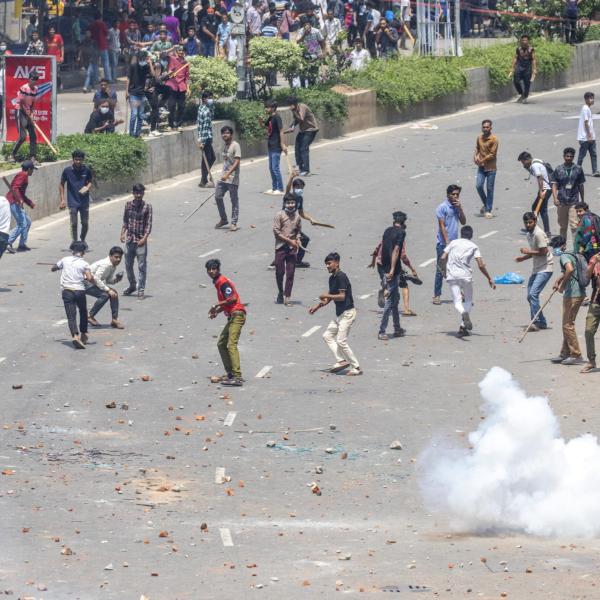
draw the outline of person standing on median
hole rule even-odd
[[[197,143],[202,153],[201,166],[201,179],[198,187],[205,187],[208,183],[210,171],[216,159],[215,153],[213,147],[213,131],[212,120],[214,116],[214,106],[213,93],[205,89],[202,93],[197,115]],[[214,184],[211,176],[211,183]]]
[[[71,237],[73,242],[78,240],[78,213],[81,221],[81,228],[80,241],[85,242],[88,231],[89,221],[89,208],[90,198],[89,194],[92,184],[92,175],[91,171],[83,162],[85,158],[85,153],[80,150],[75,150],[72,154],[73,164],[63,170],[59,187],[60,199],[60,210],[64,210],[68,206],[70,217]],[[67,191],[67,200],[65,203],[65,184]]]
[[[19,137],[12,150],[11,157],[11,162],[16,162],[19,149],[25,141],[28,134],[29,137],[29,158],[36,163],[37,138],[33,116],[35,103],[38,91],[37,83],[39,76],[36,70],[31,70],[29,73],[28,82],[20,86],[17,97],[17,109],[16,121]]]
[[[489,219],[493,217],[493,207],[494,191],[497,163],[498,139],[492,133],[492,120],[486,119],[481,123],[482,133],[477,139],[474,156],[474,161],[478,168],[477,171],[476,188],[482,202],[482,206],[479,213]],[[487,191],[483,188],[487,183]]]
[[[294,119],[289,128],[284,131],[284,133],[293,133],[294,129],[299,125],[299,131],[296,137],[295,144],[295,158],[297,167],[300,172],[300,176],[306,176],[310,174],[310,165],[309,148],[319,130],[315,116],[309,107],[305,104],[300,102],[296,97],[292,96],[287,99]]]
[[[26,204],[33,209],[36,205],[26,194],[29,178],[37,168],[31,160],[25,160],[21,166],[21,172],[16,175],[11,182],[9,191],[7,195],[7,199],[10,203],[11,213],[16,223],[16,225],[10,233],[7,244],[7,252],[11,254],[32,250],[26,244],[31,223],[31,219],[25,210],[23,205]],[[13,244],[17,238],[20,238],[19,244],[16,251],[13,248]]]
[[[134,199],[126,203],[124,213],[120,239],[122,243],[126,243],[125,265],[129,286],[123,293],[126,297],[138,291],[138,300],[143,300],[145,296],[145,287],[147,275],[147,268],[148,238],[152,229],[152,219],[153,215],[152,206],[144,201],[145,186],[139,182],[132,187]],[[137,258],[138,263],[139,277],[137,281],[134,272],[134,263]]]
[[[229,126],[223,126],[221,129],[221,134],[224,144],[222,152],[222,175],[216,186],[215,199],[221,220],[215,226],[215,230],[228,225],[228,220],[224,205],[224,196],[227,191],[231,199],[232,209],[230,231],[238,231],[237,225],[239,214],[239,198],[238,193],[241,156],[241,149],[239,143],[233,140],[233,129]]]
[[[593,121],[593,115],[591,109],[595,100],[595,94],[587,91],[584,95],[584,104],[580,113],[577,137],[579,144],[579,151],[577,160],[577,164],[581,166],[586,155],[589,151],[592,169],[592,176],[596,177],[600,177],[600,172],[598,172],[597,162],[596,139]]]
[[[436,255],[437,259],[436,272],[434,286],[434,296],[432,302],[435,305],[441,305],[441,297],[443,277],[443,273],[440,262],[441,257],[447,245],[452,241],[458,238],[459,232],[459,224],[466,225],[466,218],[459,199],[462,188],[456,184],[452,184],[447,187],[447,199],[439,205],[436,210],[436,216],[438,227],[436,243]]]
[[[570,228],[573,238],[577,229],[578,221],[575,205],[580,201],[584,201],[584,190],[585,176],[582,168],[574,163],[575,153],[575,149],[570,147],[566,147],[563,152],[564,164],[557,167],[554,171],[552,178],[552,192],[554,203],[557,208],[558,224],[560,229],[559,234],[567,240],[567,228]]]

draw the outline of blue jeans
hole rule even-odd
[[[94,62],[90,62],[88,66],[86,71],[86,75],[84,84],[83,88],[89,89],[97,84],[99,80],[99,71],[98,64]]]
[[[531,275],[528,281],[527,290],[527,297],[530,307],[531,320],[533,319],[540,308],[540,304],[539,297],[544,288],[552,276],[552,272],[540,272]],[[546,328],[547,326],[546,320],[542,312],[540,313],[535,323],[542,328]]]
[[[494,187],[495,183],[496,171],[485,171],[483,167],[479,166],[477,171],[476,186],[477,191],[481,199],[485,212],[491,213],[493,207]],[[484,191],[484,186],[487,180],[487,193]]]
[[[120,51],[116,50],[109,50],[109,60],[113,77],[113,79],[116,79],[118,74],[117,70],[118,70],[119,59],[120,55]]]
[[[109,51],[107,50],[100,50],[100,56],[102,63],[104,73],[104,77],[110,82],[114,82],[114,75],[112,72],[110,64]]]
[[[139,96],[129,95],[130,109],[129,135],[135,137],[140,137],[141,132],[143,117],[144,96]]]
[[[215,53],[215,44],[213,40],[204,40],[206,41],[202,41],[202,55],[205,57],[214,57]]]
[[[274,151],[268,150],[269,165],[269,169],[272,181],[272,190],[283,191],[283,181],[280,168],[280,150]]]
[[[445,244],[436,243],[436,257],[437,255],[436,270],[434,288],[434,296],[436,297],[441,296],[442,288],[443,277],[440,265],[440,259],[443,253],[445,248]]]
[[[590,141],[579,141],[579,151],[577,160],[577,164],[581,166],[586,155],[589,150],[592,166],[592,173],[596,173],[598,169],[597,168],[597,163],[596,140]]]
[[[379,329],[379,334],[384,334],[387,328],[390,315],[391,314],[393,321],[394,329],[396,332],[400,331],[400,320],[398,307],[399,301],[399,282],[398,277],[393,277],[392,281],[387,281],[384,273],[382,277],[382,282],[383,286],[388,293],[385,303],[382,317]]]
[[[11,212],[16,224],[15,228],[10,233],[8,243],[11,247],[15,240],[20,236],[20,241],[19,246],[22,247],[26,245],[28,234],[31,224],[31,220],[24,208],[15,203],[10,206]]]

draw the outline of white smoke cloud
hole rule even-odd
[[[494,366],[479,385],[484,403],[482,409],[486,417],[475,431],[469,434],[470,449],[443,450],[437,449],[426,452],[422,489],[431,506],[448,515],[451,529],[464,532],[514,531],[543,536],[563,536],[594,537],[600,535],[600,448],[596,437],[588,434],[566,441],[561,437],[558,422],[545,397],[528,397],[506,370]]]

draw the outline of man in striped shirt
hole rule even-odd
[[[35,101],[38,89],[36,84],[40,77],[34,69],[29,74],[28,82],[20,87],[17,98],[18,105],[17,118],[17,126],[19,133],[19,138],[12,151],[12,159],[15,163],[18,151],[26,139],[27,133],[29,136],[29,157],[35,161],[37,139],[33,119],[33,113]]]

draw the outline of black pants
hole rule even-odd
[[[204,158],[202,158],[201,169],[201,183],[206,184],[208,180],[208,176],[209,170],[215,162],[216,158],[212,143],[212,138],[204,142],[203,152],[204,154]]]
[[[572,18],[567,16],[565,20],[565,42],[571,44],[575,44],[577,40],[576,32],[577,26],[577,17]]]
[[[366,47],[370,54],[372,58],[377,58],[376,39],[376,34],[372,30],[366,31]]]
[[[310,144],[314,141],[317,131],[307,131],[305,132],[299,132],[296,137],[295,144],[295,157],[296,163],[301,173],[304,172],[310,172],[309,149]]]
[[[81,333],[87,333],[88,329],[86,295],[85,290],[70,290],[66,289],[61,292],[70,331],[72,336],[80,334],[77,327],[77,310],[79,310],[79,321]]]
[[[353,47],[354,43],[358,36],[358,29],[356,25],[352,24],[350,24],[348,28],[348,32],[347,37],[349,47]]]
[[[97,299],[89,313],[92,318],[99,312],[106,302],[110,300],[111,311],[113,320],[118,320],[119,304],[118,294],[114,298],[110,296],[108,292],[102,290],[94,285],[86,289],[86,294],[96,298]]]
[[[300,242],[303,247],[298,249],[297,256],[297,263],[302,263],[304,258],[306,251],[302,248],[307,248],[308,245],[310,241],[310,239],[304,232],[300,232]]]
[[[185,105],[185,92],[182,92],[171,90],[168,99],[168,108],[169,112],[168,121],[170,127],[177,127],[181,124]]]
[[[150,130],[154,131],[157,129],[160,118],[160,108],[165,106],[169,96],[169,87],[157,85],[152,93],[146,93],[146,98],[147,98],[151,108],[150,117]]]
[[[69,208],[71,233],[72,241],[78,241],[78,214],[80,215],[81,225],[81,236],[79,239],[84,242],[88,233],[89,221],[89,206],[82,206],[75,208]]]
[[[34,125],[32,119],[31,121],[23,111],[19,110],[17,118],[17,126],[19,134],[19,137],[17,142],[13,148],[12,155],[15,159],[21,146],[25,141],[28,133],[29,137],[29,158],[35,158],[36,154],[37,139]]]
[[[524,98],[528,98],[530,89],[532,74],[532,67],[527,67],[523,68],[517,67],[515,70],[513,77],[513,81],[516,91]]]
[[[9,234],[2,232],[0,232],[0,258],[1,258],[6,249],[8,244]]]
[[[535,214],[540,214],[544,226],[544,230],[546,234],[550,234],[550,230],[547,205],[548,207],[548,201],[552,194],[551,190],[547,190],[544,194],[539,211]],[[536,212],[537,207],[539,200],[539,193],[535,198],[532,205],[532,211]]]

